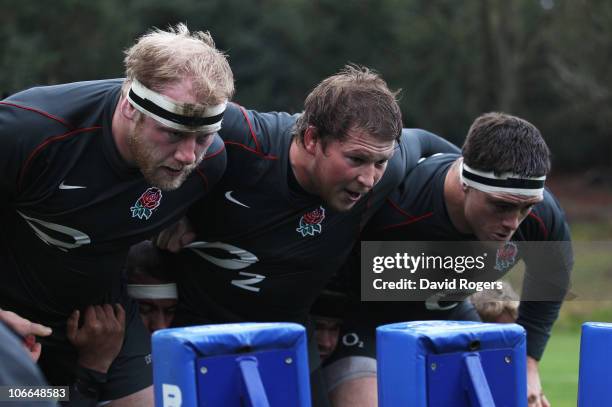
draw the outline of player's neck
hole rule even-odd
[[[299,143],[295,137],[290,144],[289,159],[290,166],[289,170],[293,171],[295,178],[300,186],[307,192],[311,194],[317,194],[317,190],[312,180],[309,156],[300,143]]]
[[[448,213],[453,226],[460,232],[464,234],[472,233],[465,217],[464,210],[465,194],[461,182],[460,172],[462,157],[453,163],[446,175],[444,185],[444,197]]]

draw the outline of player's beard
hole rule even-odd
[[[203,156],[198,157],[195,163],[181,167],[181,173],[174,174],[170,174],[163,168],[164,164],[163,159],[159,157],[155,154],[156,148],[154,144],[146,141],[141,132],[142,126],[139,122],[128,136],[127,140],[130,152],[146,181],[150,184],[164,191],[169,191],[174,190],[180,187],[192,171],[201,163]],[[176,168],[176,164],[172,165],[167,165],[167,167]]]

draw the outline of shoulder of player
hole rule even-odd
[[[520,227],[525,235],[525,240],[568,240],[569,238],[565,215],[559,203],[551,191],[545,188],[544,195],[544,199],[539,203],[533,207],[531,212],[523,222]]]
[[[409,134],[415,134],[412,130],[419,132],[423,130],[416,129],[404,129],[403,135],[399,147],[390,161],[387,167],[385,174],[381,182],[391,185],[397,185],[400,191],[405,190],[415,194],[415,188],[418,190],[429,185],[440,171],[453,163],[461,155],[457,153],[436,153],[428,157],[424,157],[420,156],[420,147],[414,146],[412,142],[402,141],[410,137]]]
[[[417,181],[422,178],[431,178],[442,172],[446,174],[447,171],[450,166],[461,157],[461,154],[455,153],[435,153],[426,157],[421,157],[413,168],[407,173],[406,180]]]
[[[222,128],[219,133],[229,150],[249,153],[256,157],[264,159],[277,159],[279,155],[285,154],[290,142],[297,115],[292,115],[282,112],[273,112],[263,113],[247,109],[235,103],[229,103],[224,116]]]
[[[37,129],[37,125],[52,129],[63,129],[67,131],[74,131],[82,128],[99,126],[105,102],[114,91],[117,96],[124,79],[103,80],[79,82],[48,86],[34,87],[15,94],[0,102],[2,107],[12,114],[19,121],[18,125],[23,126],[22,120],[26,122],[28,128]]]
[[[410,157],[415,157],[419,158],[423,156],[431,145],[435,145],[441,141],[446,149],[437,151],[431,151],[429,155],[435,152],[449,152],[458,153],[460,152],[459,148],[451,144],[438,135],[426,130],[418,128],[403,128],[400,140],[400,148],[402,148],[408,152]]]
[[[387,202],[387,206],[390,210],[394,210],[412,217],[418,217],[436,210],[439,205],[438,201],[444,200],[443,189],[444,182],[437,178],[441,174],[440,170],[448,166],[440,165],[419,165],[407,174],[407,175],[397,188],[389,195]]]
[[[397,190],[402,196],[401,201],[433,201],[437,194],[443,198],[444,179],[447,173],[448,169],[460,156],[459,154],[449,154],[437,153],[432,156],[421,158],[415,167],[408,172]]]
[[[121,80],[110,80],[106,81],[84,82],[46,87],[33,88],[16,94],[0,102],[0,150],[5,160],[5,169],[10,175],[12,185],[22,185],[34,168],[44,169],[49,167],[49,163],[53,161],[65,168],[68,164],[66,158],[77,159],[78,155],[65,155],[65,146],[67,142],[71,149],[83,150],[82,143],[90,143],[97,138],[86,136],[99,133],[102,127],[96,123],[102,122],[102,113],[110,90],[115,89],[118,96]],[[63,151],[58,160],[54,158],[54,152]]]
[[[394,154],[389,163],[390,168],[403,174],[415,167],[424,156],[431,155],[438,152],[446,152],[444,151],[427,151],[425,144],[432,140],[441,140],[441,138],[432,133],[422,129],[412,128],[404,128],[398,142],[398,146]],[[459,153],[458,149],[452,152]]]
[[[38,152],[52,145],[58,145],[79,135],[98,131],[102,128],[103,114],[112,91],[117,95],[122,81],[118,80],[82,82],[51,86],[32,88],[16,94],[0,102],[0,118],[2,123],[0,142],[7,148],[18,148],[27,152],[36,150]]]

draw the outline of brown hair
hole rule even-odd
[[[503,282],[502,289],[497,289],[485,290],[474,293],[470,298],[470,300],[476,309],[481,318],[485,322],[497,322],[503,313],[508,313],[513,320],[517,320],[518,314],[519,298],[508,282]]]
[[[140,37],[134,45],[125,51],[124,59],[126,79],[123,90],[125,96],[133,78],[137,80],[150,89],[160,92],[167,86],[185,77],[190,77],[193,81],[194,91],[201,105],[215,105],[230,99],[234,92],[234,86],[233,75],[226,56],[216,48],[210,33],[200,31],[190,32],[185,24],[181,23],[166,30],[155,29]]]
[[[151,277],[164,282],[173,282],[174,278],[171,274],[172,254],[164,251],[156,247],[152,242],[147,240],[131,246],[129,250],[125,266],[125,271],[129,282],[145,277]]]
[[[402,127],[401,112],[396,98],[399,91],[393,92],[389,89],[386,83],[376,72],[364,67],[353,65],[348,65],[338,73],[324,80],[307,96],[303,113],[297,121],[295,133],[299,142],[303,144],[303,137],[306,130],[310,125],[316,128],[318,136],[324,144],[330,140],[341,140],[345,139],[349,130],[358,129],[372,135],[378,140],[397,140],[401,134]]]
[[[523,119],[502,113],[493,112],[482,115],[475,120],[470,128],[462,149],[462,153],[466,164],[472,168],[483,171],[492,171],[497,175],[508,172],[527,177],[535,177],[547,175],[550,170],[550,151],[538,129],[532,124]]]

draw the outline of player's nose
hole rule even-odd
[[[178,143],[174,156],[176,160],[185,165],[193,164],[196,160],[196,149],[197,145],[195,137],[191,136],[187,136]]]

